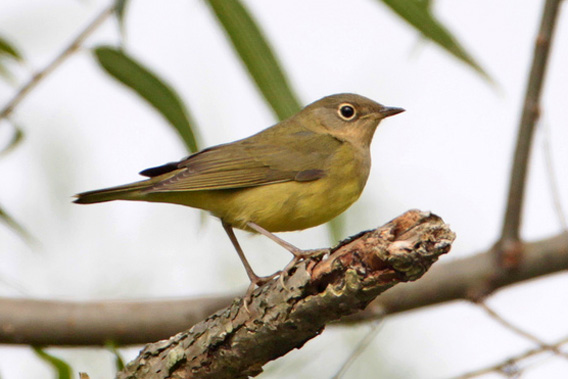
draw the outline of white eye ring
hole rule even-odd
[[[339,105],[338,109],[338,113],[339,117],[346,121],[350,121],[354,119],[357,115],[355,108],[352,104],[348,103],[343,103]]]

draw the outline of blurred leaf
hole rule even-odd
[[[0,56],[5,55],[5,56],[9,56],[15,59],[15,60],[22,61],[23,59],[21,55],[16,48],[5,39],[1,36],[0,37]]]
[[[335,245],[340,241],[345,238],[345,215],[341,214],[333,219],[327,223],[329,234],[330,232],[331,245]]]
[[[287,79],[268,43],[265,39],[261,31],[249,13],[238,0],[208,0],[207,2],[211,7],[237,52],[265,98],[280,120],[284,119],[298,112],[301,107],[299,102],[290,87]]]
[[[1,60],[0,61],[0,77],[1,77],[8,82],[13,83],[15,83],[13,75],[11,73]]]
[[[431,2],[422,0],[381,0],[396,13],[420,32],[423,36],[437,44],[453,55],[467,64],[484,77],[488,81],[492,82],[491,78],[472,57],[461,45],[455,37],[436,19],[431,11]]]
[[[12,74],[5,63],[2,58],[11,58],[17,61],[24,61],[21,55],[16,48],[0,35],[0,76],[8,82],[12,84],[16,84],[14,78]]]
[[[120,50],[112,47],[103,47],[94,48],[94,52],[98,62],[106,72],[136,92],[163,115],[177,131],[180,135],[188,148],[192,152],[196,152],[198,149],[190,118],[185,106],[175,91],[161,79]]]
[[[0,150],[0,156],[5,155],[11,151],[18,145],[20,144],[23,139],[24,135],[22,129],[16,126],[14,126],[14,132],[11,139],[6,146],[1,149]]]
[[[120,32],[123,39],[124,37],[124,20],[125,12],[128,1],[129,0],[116,0],[115,10],[115,14],[118,21]]]
[[[105,347],[114,355],[115,359],[115,367],[117,370],[117,372],[122,370],[123,368],[124,370],[125,363],[124,365],[124,360],[118,349],[118,347],[114,342],[110,341],[105,344]]]
[[[16,232],[28,243],[34,242],[34,238],[14,219],[0,206],[0,221],[4,222],[6,225]]]
[[[58,379],[71,379],[71,367],[64,361],[54,356],[49,354],[42,348],[35,346],[31,347],[37,355],[54,369],[56,370]]]

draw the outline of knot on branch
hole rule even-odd
[[[371,231],[363,232],[342,242],[334,248],[327,259],[317,263],[311,268],[313,281],[321,279],[333,272],[340,277],[342,270],[355,270],[361,277],[362,281],[374,280],[374,283],[386,284],[399,282],[414,281],[421,277],[437,259],[441,255],[449,252],[455,236],[441,218],[428,212],[421,212],[417,210],[411,210],[381,227]]]

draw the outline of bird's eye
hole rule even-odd
[[[339,105],[338,112],[339,116],[344,120],[349,121],[354,119],[356,115],[356,112],[354,108],[351,104],[346,103]]]

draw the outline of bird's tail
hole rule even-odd
[[[116,200],[140,200],[142,195],[141,190],[149,187],[149,181],[138,182],[114,187],[109,188],[85,192],[75,195],[76,199],[72,202],[79,204],[88,204],[104,202]]]

